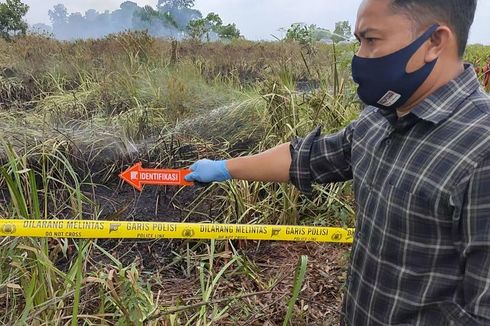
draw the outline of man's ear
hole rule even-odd
[[[432,35],[428,47],[428,51],[426,52],[425,59],[426,63],[431,62],[440,57],[443,52],[449,48],[453,43],[456,48],[455,51],[457,55],[457,44],[456,37],[452,30],[447,26],[441,25]]]

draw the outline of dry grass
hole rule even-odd
[[[118,181],[117,173],[138,159],[153,167],[185,167],[198,158],[224,158],[257,152],[306,133],[321,122],[326,132],[339,130],[357,116],[359,107],[348,69],[355,45],[346,45],[336,48],[319,43],[310,54],[294,43],[237,41],[229,44],[181,42],[174,54],[170,42],[154,39],[143,33],[126,33],[104,39],[66,43],[32,35],[8,44],[0,39],[0,137],[3,142],[0,152],[0,211],[3,217],[16,218],[152,219],[161,220],[334,225],[353,225],[355,217],[350,183],[316,187],[315,198],[307,199],[291,186],[234,181],[205,188],[188,189],[150,188],[137,195]],[[348,246],[246,242],[118,241],[85,241],[0,238],[0,323],[43,325],[87,324],[122,325],[204,325],[218,324],[276,325],[288,318],[288,306],[292,308],[291,325],[337,324],[348,256]],[[309,256],[304,280],[295,272],[300,256]],[[472,47],[467,57],[475,63],[488,48]],[[301,289],[296,301],[294,289]]]

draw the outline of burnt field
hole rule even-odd
[[[224,159],[258,152],[307,133],[321,123],[324,133],[338,131],[358,116],[360,107],[350,75],[350,63],[356,45],[346,44],[335,47],[322,43],[309,50],[294,42],[252,42],[240,40],[228,43],[169,42],[151,37],[144,33],[125,33],[98,40],[63,42],[39,36],[27,36],[11,42],[0,41],[0,207],[2,218],[29,219],[58,219],[304,225],[352,227],[356,218],[350,183],[315,186],[314,197],[307,198],[291,185],[234,181],[202,187],[145,186],[141,193],[119,179],[118,174],[138,161],[148,168],[186,168],[198,158]],[[77,314],[79,324],[126,325],[279,325],[286,321],[296,325],[309,324],[333,325],[338,324],[350,245],[245,241],[136,240],[80,240],[1,237],[0,242],[0,324],[65,325]],[[477,65],[485,58],[489,48],[474,46],[468,49],[467,59]]]

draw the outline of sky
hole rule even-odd
[[[224,0],[196,0],[195,8],[199,10],[205,15],[210,12],[215,12],[219,14],[225,23],[235,23],[245,37],[252,40],[272,40],[274,36],[281,38],[284,33],[279,29],[289,27],[292,23],[303,22],[309,24],[315,24],[320,27],[334,29],[335,22],[347,20],[354,26],[357,8],[362,0]],[[99,11],[118,9],[123,0],[22,0],[31,7],[26,17],[29,24],[42,23],[49,23],[48,10],[58,3],[63,3],[67,8],[69,13],[74,12],[84,12],[89,9],[95,9]],[[479,0],[478,9],[474,24],[471,31],[469,43],[475,43],[490,44],[490,0]],[[147,5],[156,6],[157,0],[131,0],[142,6]]]

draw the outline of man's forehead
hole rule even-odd
[[[355,28],[355,33],[358,35],[369,33],[384,33],[391,31],[395,28],[405,27],[405,23],[409,23],[408,17],[399,13],[399,12],[394,11],[391,5],[392,1],[390,0],[364,0],[359,7]]]
[[[380,15],[389,15],[395,13],[392,4],[392,0],[363,0],[360,5],[358,9],[358,16],[375,15],[379,16]]]

